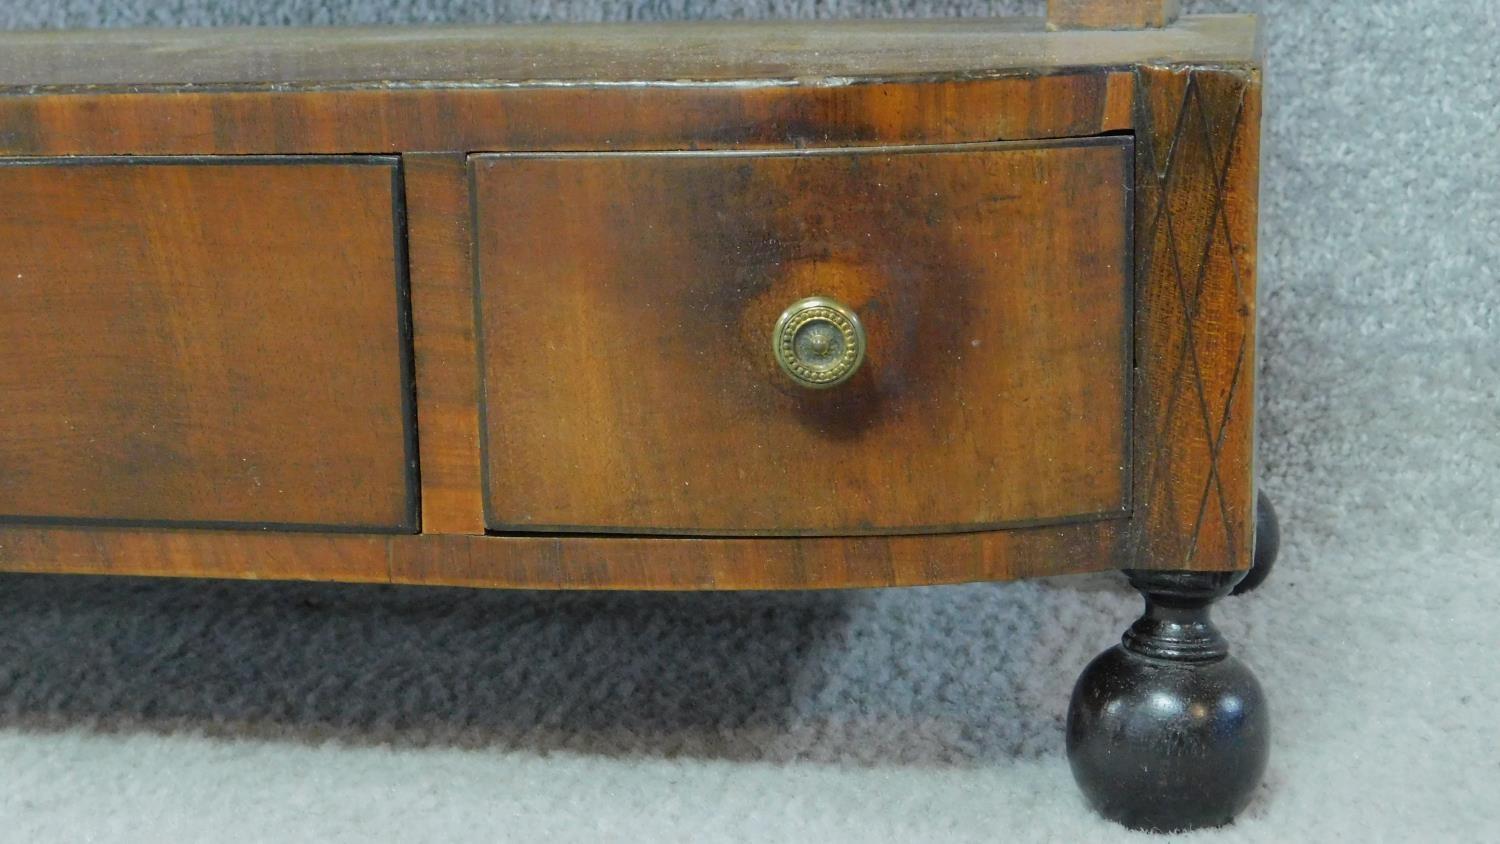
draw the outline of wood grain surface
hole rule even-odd
[[[479,434],[479,404],[472,254],[472,231],[466,157],[462,154],[415,154],[403,155],[411,269],[411,287],[421,479],[422,530],[431,533],[483,533],[482,480]]]
[[[0,34],[0,155],[83,157],[0,161],[0,571],[334,580],[531,588],[745,589],[886,586],[1004,579],[1109,568],[1234,569],[1249,567],[1254,495],[1254,323],[1261,44],[1253,18],[1210,15],[1140,32],[1047,32],[1043,21],[586,28]],[[851,300],[871,328],[872,354],[849,391],[809,398],[774,369],[765,332],[781,308],[811,287]],[[523,530],[803,532],[803,536],[608,536]],[[1053,25],[1097,13],[1100,1],[1058,0]],[[508,153],[475,159],[480,216],[469,207],[468,153]],[[408,242],[413,336],[402,335]],[[1119,0],[1111,9],[1151,9],[1165,2]],[[485,306],[524,295],[529,311]],[[882,149],[962,144],[951,152]]]
[[[848,538],[719,538],[402,535],[385,536],[198,530],[160,530],[0,525],[0,571],[395,583],[500,588],[571,589],[791,589],[881,587],[1010,579],[1106,569],[1121,563],[1125,522],[1107,521],[982,533]]]
[[[1058,30],[1077,29],[1110,30],[1127,30],[1164,27],[1174,23],[1178,14],[1178,0],[1047,0],[1047,22],[1050,29]]]
[[[1168,58],[1201,65],[1252,66],[1258,61],[1257,23],[1249,16],[1186,17],[1167,30],[1131,32],[1047,32],[1041,20],[862,21],[651,26],[184,30],[0,33],[0,155],[166,155],[781,148],[954,143],[1077,137],[1132,129],[1133,65]]]
[[[1126,515],[1129,340],[1129,138],[1080,142],[760,155],[477,156],[473,160],[488,526],[492,529],[691,534],[840,534],[928,532]],[[831,296],[856,310],[870,337],[866,362],[850,381],[827,391],[797,387],[778,369],[770,350],[771,331],[784,307],[809,296]]]
[[[1260,78],[1254,71],[1191,67],[1144,67],[1138,70],[1135,323],[1137,371],[1133,454],[1135,459],[1131,556],[1136,567],[1197,570],[1242,569],[1251,566],[1255,501],[1254,458],[1257,189],[1259,184]]]
[[[792,148],[909,143],[947,143],[1085,136],[1129,128],[1133,81],[1127,72],[1093,68],[1038,76],[1027,73],[972,79],[812,84],[558,86],[413,88],[374,87],[349,90],[299,89],[204,91],[193,87],[167,90],[0,92],[0,155],[357,153],[511,150],[620,150]]]
[[[0,434],[0,519],[337,527],[352,530],[415,530],[416,524],[403,326],[404,264],[399,230],[395,159],[312,160],[0,162]]]

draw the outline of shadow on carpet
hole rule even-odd
[[[0,725],[40,730],[140,731],[367,745],[493,747],[542,753],[566,751],[600,755],[961,766],[1060,751],[1062,710],[1078,667],[1113,638],[1134,599],[1114,580],[1070,578],[1064,588],[1045,583],[834,592],[701,594],[492,592],[458,589],[0,575]]]

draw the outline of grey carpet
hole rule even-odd
[[[716,840],[877,841],[1114,840],[1122,834],[1086,812],[1063,762],[1061,720],[1074,674],[1135,615],[1137,600],[1110,577],[879,592],[773,595],[558,595],[299,585],[0,577],[0,840],[378,840]],[[1271,773],[1239,824],[1192,840],[1476,841],[1500,839],[1500,671],[1495,658],[1500,567],[1500,151],[1500,6],[1488,0],[1271,2],[1263,205],[1262,480],[1283,513],[1285,544],[1279,571],[1258,594],[1222,604],[1220,622],[1269,691],[1276,719]],[[1040,3],[914,2],[547,2],[436,0],[3,0],[0,26],[285,23],[940,14],[1039,11]]]

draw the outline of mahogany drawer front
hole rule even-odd
[[[0,274],[0,520],[393,531],[416,530],[411,395],[398,161],[393,157],[15,160],[0,161]]]
[[[499,531],[571,531],[740,535],[910,533],[1001,527],[1122,516],[1128,511],[1131,139],[1108,137],[1054,142],[764,153],[491,154],[471,156],[486,526]],[[847,382],[819,391],[798,385],[777,366],[770,338],[784,307],[810,296],[831,297],[855,311],[868,339],[864,363]]]

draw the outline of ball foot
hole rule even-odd
[[[1244,573],[1134,572],[1127,573],[1146,599],[1146,611],[1124,636],[1122,644],[1103,653],[1086,668],[1075,686],[1067,720],[1067,751],[1075,778],[1091,803],[1104,816],[1134,829],[1177,831],[1227,824],[1247,805],[1263,775],[1268,757],[1269,725],[1264,693],[1248,668],[1228,654],[1227,644],[1208,618],[1208,605],[1226,593]]]

